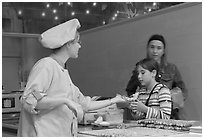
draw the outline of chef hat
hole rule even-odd
[[[50,29],[49,29],[41,34],[40,39],[39,39],[42,45],[47,48],[53,49],[58,48],[65,44],[66,43],[71,40],[74,40],[75,38],[76,33],[77,29],[81,26],[79,21],[77,20],[79,19],[73,19],[66,22],[56,26]]]

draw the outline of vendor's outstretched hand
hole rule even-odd
[[[112,102],[115,103],[126,102],[120,94],[117,94],[113,99],[112,97]]]

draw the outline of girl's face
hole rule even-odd
[[[147,49],[147,53],[150,59],[151,58],[155,60],[160,63],[161,59],[161,58],[164,54],[164,45],[161,41],[157,40],[153,40],[149,42]]]
[[[80,43],[80,39],[79,35],[78,35],[75,40],[74,40],[71,42],[67,44],[68,52],[69,56],[72,58],[78,58],[78,52],[81,47]]]
[[[137,68],[138,75],[138,79],[142,86],[149,86],[147,85],[151,84],[152,81],[155,80],[155,75],[156,77],[155,70],[152,71],[152,72],[148,70],[143,68],[143,67],[139,65]]]

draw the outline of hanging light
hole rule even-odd
[[[53,13],[56,13],[58,11],[55,9],[53,9]]]
[[[58,20],[58,16],[55,16],[54,19],[57,20]]]
[[[43,13],[40,15],[44,17],[46,15],[45,12],[41,12]]]
[[[86,10],[86,14],[89,14],[91,12],[88,10]]]
[[[75,14],[74,10],[72,13],[71,11],[71,15],[74,16]]]
[[[72,7],[73,5],[73,3],[71,2],[67,2],[67,6],[68,5]]]
[[[22,11],[20,9],[18,12],[18,15],[22,15]]]
[[[93,6],[96,6],[96,2],[95,3],[94,1]]]
[[[46,6],[48,9],[50,6],[49,2]]]

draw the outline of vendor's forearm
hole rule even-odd
[[[107,99],[109,100],[97,101],[91,101],[91,102],[88,109],[89,111],[98,109],[106,107],[112,105],[114,103],[115,103],[113,99]]]

